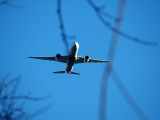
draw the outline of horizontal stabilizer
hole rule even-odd
[[[75,74],[80,75],[80,73],[72,72],[69,73],[71,74]]]
[[[65,73],[65,71],[58,71],[56,72],[52,72],[55,73]]]
[[[72,72],[68,73],[71,74],[81,75],[79,74],[81,73]],[[56,72],[52,72],[55,73],[65,73],[65,71],[58,71]]]

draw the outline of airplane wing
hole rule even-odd
[[[69,56],[61,56],[59,60],[56,60],[56,57],[27,57],[30,58],[38,59],[45,60],[56,61],[60,62],[67,63],[68,57]]]
[[[110,62],[112,61],[99,60],[93,59],[89,59],[88,63],[101,63],[104,62],[102,63],[106,62]],[[75,64],[82,63],[86,63],[88,62],[85,62],[84,57],[82,57],[78,56],[77,60],[75,60]]]

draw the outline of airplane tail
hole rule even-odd
[[[65,73],[65,71],[58,71],[56,72],[52,72],[55,73]]]
[[[72,72],[69,73],[72,74],[80,75],[80,73]]]
[[[79,74],[81,73],[72,72],[68,73],[71,74],[81,75]],[[65,73],[65,71],[58,71],[56,72],[52,72],[55,73]]]

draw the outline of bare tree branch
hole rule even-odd
[[[141,44],[152,46],[156,46],[159,44],[156,42],[152,42],[146,41],[130,35],[124,32],[119,30],[120,29],[117,29],[110,24],[105,18],[104,20],[103,14],[104,16],[104,11],[101,10],[103,9],[101,9],[97,6],[90,0],[86,0],[93,9],[95,10],[96,14],[102,23],[108,28],[112,31],[115,32],[128,39]],[[121,18],[117,18],[117,20],[121,20]]]
[[[108,95],[107,97],[108,93],[107,95],[108,91],[108,86],[111,70],[112,72],[112,65],[114,61],[114,58],[116,50],[119,34],[115,32],[113,32],[111,40],[111,42],[109,50],[107,59],[113,62],[111,64],[107,64],[104,70],[103,76],[102,79],[101,87],[100,98],[100,107],[99,114],[100,120],[106,120],[107,118],[107,109],[106,107],[108,98],[107,100]],[[122,18],[125,6],[126,1],[124,0],[120,0],[119,7],[117,11],[117,18]],[[116,21],[115,24],[115,28],[119,29],[121,28],[122,20],[118,21]]]
[[[112,70],[112,74],[113,80],[117,87],[121,93],[122,95],[125,99],[128,104],[137,115],[141,120],[149,120],[149,118],[147,116],[135,101],[129,93],[127,89],[120,78],[117,73],[113,68]]]
[[[50,104],[48,104],[48,105],[36,111],[30,115],[29,116],[30,119],[32,119],[43,113],[48,110],[51,109],[52,105]]]
[[[112,20],[115,20],[116,21],[120,19],[114,17],[113,16],[102,9],[100,11],[102,15]]]
[[[119,18],[120,19],[115,22],[115,27],[113,27],[107,22],[106,21],[99,12],[100,11],[98,7],[93,4],[94,3],[90,0],[87,0],[89,3],[95,10],[97,14],[97,15],[104,24],[106,26],[112,29],[113,29],[112,40],[111,38],[111,43],[108,55],[108,59],[113,63],[116,51],[118,40],[119,35],[119,31],[116,30],[120,30],[121,27],[123,14],[125,6],[126,0],[120,0],[119,7],[117,11],[117,18]],[[100,109],[99,114],[100,120],[106,120],[107,118],[107,110],[106,105],[107,107],[107,101],[108,85],[110,76],[112,72],[112,64],[107,64],[104,70],[104,74],[103,75],[101,87],[100,102]],[[148,118],[140,108],[138,105],[129,94],[129,93],[115,72],[114,73],[114,80],[118,88],[119,88],[122,95],[127,102],[135,113],[137,114],[140,119],[148,120]]]
[[[0,97],[0,100],[4,99],[8,100],[19,99],[19,100],[22,99],[30,100],[35,101],[42,100],[46,99],[50,97],[49,95],[47,96],[42,97],[38,98],[36,97],[32,97],[25,95],[27,96],[9,96],[11,97],[6,96]]]
[[[26,95],[17,96],[16,94],[18,86],[19,86],[20,80],[20,76],[16,77],[17,78],[10,80],[11,81],[7,82],[9,75],[9,73],[6,77],[2,78],[0,78],[0,120],[30,120],[33,118],[29,118],[27,117],[31,115],[29,113],[24,111],[23,107],[24,103],[19,105],[17,104],[21,103],[17,100],[23,100],[38,101],[43,100],[48,98],[50,96],[39,97],[41,98],[35,97],[31,97],[30,94]],[[34,118],[37,114],[38,115],[38,113],[34,115]],[[43,112],[46,110],[41,111]]]
[[[20,6],[12,4],[10,3],[14,0],[5,0],[1,2],[0,1],[0,5],[4,5],[2,4],[12,7],[19,9],[24,8],[24,6]]]
[[[25,8],[23,7],[25,6],[20,6],[8,3],[5,5],[12,7],[19,9]]]
[[[5,78],[1,78],[0,81],[0,96],[2,92],[4,87],[5,87],[5,83],[10,74],[8,73]]]
[[[18,76],[18,77],[14,79],[9,81],[8,83],[4,84],[3,88],[5,89],[6,88],[13,84],[14,82],[19,81],[19,80],[21,77],[22,76]]]
[[[59,26],[61,31],[62,40],[64,43],[67,54],[69,51],[69,46],[68,39],[75,39],[75,36],[68,36],[66,33],[64,24],[62,14],[62,9],[61,0],[57,0],[57,13],[59,22]]]

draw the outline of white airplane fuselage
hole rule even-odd
[[[76,59],[77,59],[77,55],[79,47],[79,44],[76,42],[74,42],[71,47],[68,57],[67,64],[65,71],[66,74],[70,74],[68,73],[72,72],[73,67]]]

